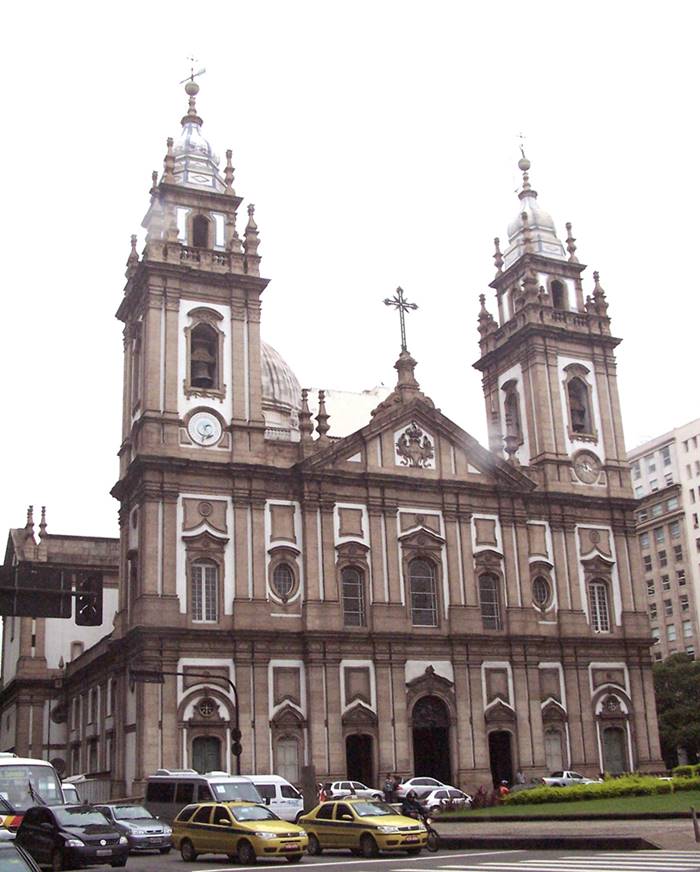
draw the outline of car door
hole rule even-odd
[[[197,853],[212,850],[210,846],[211,838],[210,824],[213,805],[202,805],[197,810],[191,820],[187,828],[187,835],[191,840]]]
[[[51,816],[47,814],[43,808],[37,807],[28,810],[24,816],[16,837],[19,844],[28,851],[39,864],[51,863],[51,856],[53,849],[53,833],[48,831],[48,827],[42,827],[42,823],[47,823],[51,821]]]
[[[313,829],[319,842],[323,848],[332,847],[334,843],[332,830],[334,825],[333,813],[335,804],[331,802],[322,804],[316,814]]]
[[[355,822],[355,817],[349,804],[342,802],[338,802],[335,806],[334,825],[332,831],[334,840],[333,847],[355,849],[359,847],[359,828],[353,825]],[[349,817],[350,820],[343,819]]]
[[[213,813],[210,827],[212,851],[216,853],[229,854],[235,853],[236,849],[236,838],[233,831],[233,827],[234,823],[228,808],[225,806],[218,805],[213,807]]]

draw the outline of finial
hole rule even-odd
[[[232,195],[236,193],[235,192],[232,185],[234,177],[234,168],[232,164],[232,150],[227,148],[226,155],[226,165],[224,173],[225,187],[225,193]]]
[[[190,75],[185,79],[180,82],[180,84],[185,84],[185,91],[189,98],[188,112],[183,118],[181,123],[184,125],[188,123],[202,124],[202,119],[197,115],[195,98],[199,91],[199,86],[194,80],[196,77],[205,73],[207,69],[203,68],[194,73],[194,65],[198,60],[192,56],[187,59],[190,61]]]
[[[61,656],[60,660],[59,658],[58,668],[61,670],[65,669],[65,662],[63,657]]]
[[[525,253],[530,253],[532,250],[532,242],[528,215],[526,211],[522,211],[520,215],[523,226],[523,244]]]
[[[479,294],[480,309],[478,317],[478,331],[482,337],[484,337],[498,328],[493,317],[486,308],[485,303],[485,294]]]
[[[523,191],[531,189],[528,172],[531,166],[531,162],[526,157],[524,149],[524,138],[523,134],[520,134],[521,143],[520,145],[521,157],[517,164],[523,175]]]
[[[163,180],[171,183],[175,181],[174,171],[175,161],[173,146],[174,141],[172,137],[168,137],[166,142],[167,148],[166,155],[164,161],[164,173]]]
[[[512,432],[512,426],[507,423],[507,428],[509,431],[503,439],[505,451],[508,456],[506,461],[513,466],[518,466],[519,462],[516,455],[520,442],[519,436],[514,432]]]
[[[299,414],[299,429],[302,441],[307,442],[312,440],[313,429],[312,418],[308,403],[308,389],[302,389],[301,400],[301,408]]]
[[[130,238],[130,252],[127,259],[125,275],[127,279],[131,277],[135,271],[139,258],[136,248],[137,242],[137,238],[136,234],[132,234]]]
[[[319,442],[322,443],[329,441],[327,434],[330,428],[328,422],[329,416],[326,411],[325,400],[325,390],[319,390],[318,397],[319,403],[318,412],[316,416],[317,426],[316,428],[319,435]]]
[[[599,316],[607,316],[608,305],[605,292],[600,283],[600,275],[598,271],[593,271],[594,285],[594,289],[592,294],[589,298],[591,304],[587,303],[587,311],[589,307]]]
[[[255,209],[255,205],[251,203],[247,206],[247,211],[249,218],[248,223],[246,228],[246,232],[250,229],[257,230],[257,225],[254,218]]]
[[[570,221],[565,224],[567,232],[566,246],[569,254],[569,261],[577,263],[579,262],[575,254],[577,247],[575,244],[576,239],[572,235],[572,225]]]
[[[245,271],[252,275],[259,275],[259,269],[260,257],[258,254],[258,250],[260,242],[257,225],[254,218],[254,214],[255,208],[254,204],[249,204],[247,208],[249,218],[246,228],[243,246],[244,252],[244,257]]]
[[[495,252],[493,256],[498,275],[502,274],[502,268],[504,261],[502,254],[500,250],[500,240],[497,236],[494,240]]]
[[[46,536],[47,525],[46,520],[46,507],[42,505],[41,510],[41,518],[39,528],[39,538],[42,539]]]
[[[27,511],[27,515],[26,522],[25,526],[26,538],[33,538],[34,532],[33,505],[29,505]]]
[[[152,180],[152,186],[149,192],[152,196],[156,193],[158,184],[158,172],[153,169],[151,178]]]

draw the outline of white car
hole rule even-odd
[[[349,796],[354,798],[383,800],[384,796],[383,792],[379,790],[370,788],[360,782],[354,781],[337,781],[331,783],[330,793],[333,799]]]
[[[432,812],[446,807],[455,808],[471,808],[472,800],[471,796],[456,788],[451,788],[446,787],[433,790],[419,800],[427,811]]]
[[[554,772],[549,776],[542,779],[543,783],[548,786],[563,787],[568,786],[597,783],[598,780],[588,778],[574,771],[558,771]]]
[[[402,781],[395,791],[398,799],[404,799],[411,790],[415,791],[418,799],[421,799],[434,790],[439,788],[450,789],[457,789],[450,785],[446,784],[430,777],[422,776],[418,776]]]

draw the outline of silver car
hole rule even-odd
[[[372,799],[383,800],[384,796],[383,792],[379,790],[370,788],[360,782],[347,780],[332,782],[330,792],[333,799],[345,797],[350,797],[364,799]]]
[[[171,836],[173,831],[170,826],[156,818],[146,809],[142,806],[133,804],[101,804],[93,807],[100,812],[122,833],[127,837],[130,851],[141,850],[157,850],[162,854],[167,854],[172,848]]]

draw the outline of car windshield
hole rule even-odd
[[[358,816],[375,816],[396,815],[397,812],[388,804],[381,802],[371,802],[359,802],[353,803],[353,808]]]
[[[41,804],[41,799],[48,805],[56,805],[64,802],[60,784],[54,769],[51,765],[13,764],[0,766],[0,797],[16,811],[23,811],[34,805]]]
[[[98,825],[108,825],[108,821],[102,813],[95,811],[86,810],[82,807],[66,807],[54,809],[54,813],[59,823],[64,826],[84,828],[89,826]]]
[[[215,799],[218,801],[228,801],[237,800],[248,801],[256,803],[261,802],[261,798],[254,784],[250,782],[240,781],[242,782],[220,782],[212,783],[211,787],[214,792]]]
[[[146,809],[143,806],[134,806],[114,807],[114,815],[117,820],[130,820],[137,819],[152,818],[151,813]]]
[[[279,818],[267,808],[259,806],[247,806],[235,807],[229,807],[237,821],[243,821],[278,820]]]

